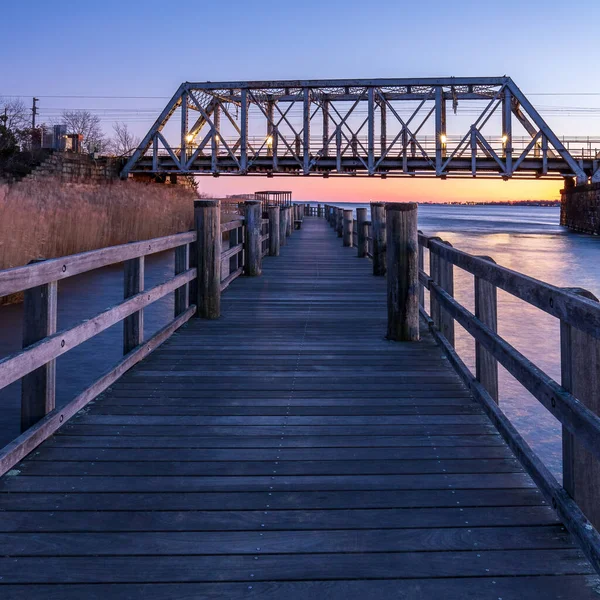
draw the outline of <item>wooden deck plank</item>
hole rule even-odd
[[[578,600],[597,597],[598,578],[496,431],[428,334],[417,345],[385,341],[386,308],[385,279],[372,277],[370,262],[355,257],[355,250],[343,247],[324,221],[307,218],[276,259],[265,260],[262,278],[239,278],[222,297],[222,317],[214,321],[194,320],[114,385],[0,481],[0,592],[3,598],[225,598],[300,599],[431,598],[464,599],[533,598]]]

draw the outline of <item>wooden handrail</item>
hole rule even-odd
[[[0,297],[21,292],[27,289],[68,278],[72,276],[132,259],[157,253],[195,242],[197,238],[196,232],[192,231],[128,244],[123,244],[47,260],[33,264],[0,271]]]
[[[596,569],[600,569],[600,536],[594,526],[599,527],[598,498],[592,497],[600,479],[600,466],[596,461],[584,475],[573,467],[583,451],[600,460],[600,415],[585,404],[597,396],[597,390],[590,386],[586,373],[600,368],[597,361],[600,332],[600,304],[587,294],[584,298],[581,291],[562,289],[497,264],[488,257],[477,257],[456,249],[439,239],[420,234],[418,238],[421,253],[419,278],[420,288],[429,289],[432,315],[426,313],[422,295],[420,310],[434,336],[463,380],[480,402],[508,444],[556,510],[567,527],[577,540]],[[561,320],[561,341],[562,385],[545,373],[497,333],[496,292],[497,287]],[[499,363],[542,404],[563,425],[563,440],[574,440],[578,443],[563,446],[563,487],[543,464],[498,406],[497,363]],[[444,330],[443,324],[456,321],[475,339],[477,374],[473,375],[456,352],[453,341]],[[453,265],[475,275],[476,316],[454,299],[451,286]],[[589,346],[574,348],[562,338],[573,327],[572,339]],[[430,253],[430,274],[425,273],[422,252],[427,247]],[[584,390],[584,396],[578,398],[575,390]],[[570,363],[579,361],[575,370]]]
[[[419,243],[443,259],[540,309],[545,312],[595,337],[600,339],[600,304],[567,290],[558,287],[451,247],[420,234]]]

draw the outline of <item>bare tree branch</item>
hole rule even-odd
[[[89,153],[96,152],[102,153],[106,148],[107,144],[107,140],[101,128],[101,119],[97,116],[86,110],[67,110],[62,113],[62,121],[67,127],[68,134],[78,134],[83,136],[83,149]]]
[[[136,136],[130,131],[126,123],[116,122],[113,125],[114,134],[110,141],[108,146],[111,153],[120,157],[131,156],[140,144],[140,138]]]

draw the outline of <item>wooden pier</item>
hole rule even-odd
[[[0,479],[0,596],[4,599],[73,599],[258,598],[262,600],[337,599],[598,599],[597,573],[464,383],[422,320],[420,342],[393,342],[385,339],[387,323],[386,278],[373,276],[372,263],[340,240],[324,219],[300,216],[302,228],[290,235],[276,258],[262,261],[262,276],[239,278],[222,294],[219,319],[192,319],[89,404]]]

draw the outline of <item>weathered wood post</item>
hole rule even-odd
[[[284,206],[280,206],[280,228],[279,239],[280,247],[285,246],[287,242],[286,240],[287,232],[287,211]]]
[[[143,256],[124,261],[124,300],[139,293],[144,290],[144,273],[145,261]],[[144,325],[143,310],[140,310],[127,317],[123,321],[123,354],[127,354],[132,350],[143,343],[144,335]]]
[[[348,247],[352,247],[353,225],[353,213],[352,209],[344,209],[343,212],[343,246]]]
[[[317,207],[316,215],[319,219],[322,215],[322,207],[320,203],[319,204],[318,202]]]
[[[419,270],[424,272],[424,247],[419,243],[419,256],[418,254],[419,262]],[[425,309],[425,287],[419,283],[419,304]],[[418,229],[418,235],[422,235],[422,231]]]
[[[443,240],[438,237],[432,237],[428,239],[430,243],[429,256],[430,265],[429,268],[429,273],[431,278],[436,284],[440,285],[441,276],[440,271],[440,259],[438,254],[432,249],[431,242],[437,241],[442,242]],[[434,293],[430,293],[430,316],[435,327],[439,330],[441,329],[441,309]]]
[[[23,315],[23,349],[55,333],[57,328],[57,282],[52,282],[29,289],[24,292]],[[40,420],[55,407],[55,398],[56,362],[52,360],[22,378],[21,397],[21,432],[23,432]],[[35,263],[42,261],[36,260],[30,262]]]
[[[280,210],[279,206],[273,205],[268,206],[269,234],[269,256],[279,256],[280,250]]]
[[[440,257],[439,261],[439,271],[440,275],[439,284],[450,296],[454,295],[453,263]],[[455,326],[453,317],[446,311],[440,307],[440,330],[444,336],[453,347],[455,344]],[[445,245],[452,247],[451,242],[443,241]]]
[[[254,200],[249,200],[244,203],[245,229],[245,255],[246,259],[245,268],[245,275],[250,276],[259,276],[262,272],[262,250],[261,243],[262,221],[262,213],[260,201]]]
[[[189,284],[186,284],[174,291],[174,316],[176,317],[186,311],[189,305]],[[189,262],[190,244],[185,244],[175,249],[175,275],[181,274],[189,269]]]
[[[386,216],[386,231],[387,247],[386,251],[387,273],[387,293],[388,315],[387,338],[396,341],[419,341],[418,269],[418,253],[417,220],[418,208],[416,203],[390,203],[385,206]]]
[[[367,208],[356,208],[357,216],[357,220],[356,218],[357,228],[357,255],[360,259],[367,256],[367,228],[366,224],[367,218]]]
[[[290,237],[294,228],[294,224],[293,207],[291,206],[287,206],[286,209],[286,236]]]
[[[371,203],[371,222],[373,253],[373,275],[382,276],[386,275],[386,221],[385,204],[380,202],[375,203]]]
[[[600,415],[600,340],[561,321],[560,335],[561,341],[561,383],[563,388],[570,392],[582,403],[596,415]],[[576,502],[595,528],[600,529],[600,462],[563,426],[563,487]],[[577,288],[567,290],[597,302],[597,298],[586,290]]]
[[[343,238],[343,209],[339,208],[336,207],[336,227],[337,235],[338,237]]]
[[[474,294],[475,316],[493,331],[497,333],[497,288],[491,283],[478,277],[474,277]],[[487,391],[495,402],[499,403],[498,366],[497,360],[480,344],[476,340],[475,347],[476,373],[477,379]],[[485,256],[478,257],[495,264],[495,262],[492,258]]]
[[[209,319],[217,319],[220,315],[221,253],[220,200],[198,200],[194,201],[195,215],[195,222],[197,234],[196,251],[196,261],[198,275],[197,280],[196,293],[197,316]]]

